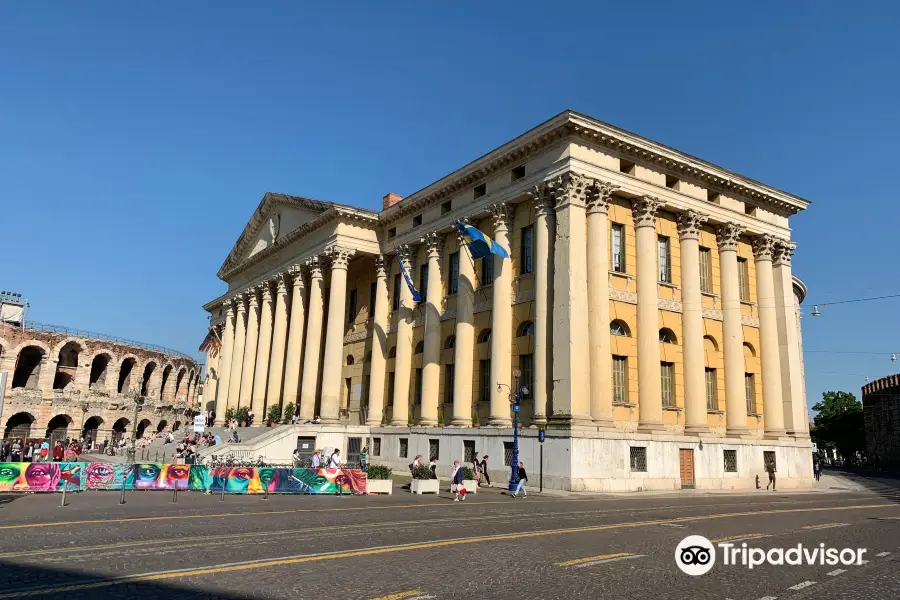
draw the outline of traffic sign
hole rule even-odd
[[[539,429],[539,442],[542,443],[544,442],[545,438],[545,432],[542,428],[540,431]]]
[[[516,413],[520,412],[520,406],[519,404],[515,404],[513,409]]]
[[[194,417],[194,422],[193,429],[195,433],[203,433],[205,430],[206,416],[201,414]]]

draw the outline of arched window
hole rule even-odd
[[[394,346],[389,349],[388,354],[388,359],[391,359],[396,358],[396,346]]]
[[[491,328],[486,328],[481,331],[478,336],[477,343],[485,343],[491,340]]]
[[[710,350],[714,352],[718,352],[719,348],[718,344],[714,337],[705,334],[704,339],[704,345],[706,350]]]
[[[663,328],[659,330],[659,342],[662,343],[673,344],[677,344],[677,338],[672,330],[667,328]]]
[[[103,387],[106,383],[106,376],[110,358],[110,356],[106,354],[99,354],[92,359],[89,387],[99,386]]]
[[[350,366],[354,365],[355,361],[354,357],[352,355],[348,355],[346,359],[346,363],[349,367]]]
[[[455,335],[451,335],[446,338],[444,346],[445,349],[451,349],[455,348]]]
[[[21,412],[15,414],[7,420],[6,426],[4,432],[4,437],[8,439],[15,438],[21,438],[24,440],[31,436],[31,429],[34,422],[33,416],[28,413]]]
[[[422,354],[424,351],[424,343],[423,341],[419,341],[416,345],[415,347],[414,354]]]
[[[748,351],[751,357],[756,357],[756,353],[755,349],[752,344],[748,342],[744,342],[743,344],[745,351],[745,355]]]
[[[21,350],[17,359],[13,379],[12,388],[20,388],[37,389],[44,355],[44,350],[36,346],[27,346]]]
[[[611,335],[626,337],[630,337],[630,331],[627,325],[624,321],[616,319],[610,323],[610,331]]]
[[[517,336],[520,337],[529,336],[533,336],[535,331],[535,326],[533,322],[529,321],[524,321],[519,327],[517,331]]]

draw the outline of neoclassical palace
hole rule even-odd
[[[0,372],[7,375],[0,417],[4,438],[57,439],[90,437],[97,442],[132,434],[135,402],[139,404],[137,434],[178,428],[190,422],[192,413],[199,410],[200,368],[193,359],[176,351],[81,331],[29,323],[24,327],[0,323]]]
[[[215,399],[220,422],[227,408],[249,406],[260,419],[270,405],[294,403],[303,422],[319,415],[324,430],[338,447],[357,434],[369,440],[371,461],[404,467],[415,454],[438,455],[441,464],[487,452],[499,470],[510,456],[513,416],[511,397],[520,392],[521,457],[537,470],[538,428],[547,428],[546,485],[570,489],[667,489],[681,487],[750,487],[768,459],[776,459],[783,487],[809,485],[812,476],[802,361],[799,305],[806,288],[792,274],[789,218],[809,205],[806,200],[586,116],[568,110],[410,196],[385,195],[381,212],[268,192],[218,272],[229,291],[206,305],[218,344],[208,358],[207,399]],[[473,225],[509,251],[510,257],[474,260],[454,227],[457,220]],[[400,272],[402,263],[423,300],[416,303]],[[252,449],[266,452],[266,435]]]

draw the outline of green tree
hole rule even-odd
[[[810,432],[813,440],[822,448],[836,449],[846,460],[854,457],[857,451],[861,452],[865,451],[865,432],[862,405],[852,393],[839,391],[823,392],[823,399],[812,407],[817,413],[814,419],[814,427]]]
[[[267,421],[271,424],[276,424],[280,421],[281,417],[281,406],[278,404],[274,404],[269,407],[267,413]]]

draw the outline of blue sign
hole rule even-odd
[[[515,413],[521,412],[520,411],[520,406],[519,404],[515,404],[513,409]]]
[[[539,430],[539,442],[542,443],[544,442],[545,438],[545,432],[542,428],[542,430]]]

